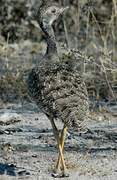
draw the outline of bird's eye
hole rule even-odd
[[[56,12],[56,9],[52,9],[51,12],[54,13]]]

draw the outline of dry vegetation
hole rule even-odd
[[[61,20],[54,25],[57,27],[56,36],[59,43],[64,42],[64,47],[66,43],[69,48],[77,48],[82,51],[93,59],[92,63],[85,64],[83,69],[89,93],[89,96],[95,99],[104,99],[109,100],[117,98],[117,37],[117,1],[115,0],[63,0],[55,0],[64,6],[68,5],[70,8],[61,23]],[[41,30],[34,25],[37,17],[35,16],[38,8],[41,2],[40,0],[20,0],[22,1],[14,0],[1,0],[0,3],[0,65],[0,96],[1,100],[5,101],[12,101],[27,98],[25,82],[28,70],[35,64],[39,62],[36,59],[37,55],[40,56],[39,54],[45,50],[45,44]],[[30,11],[34,16],[30,21],[29,17]]]

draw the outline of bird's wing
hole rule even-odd
[[[74,123],[75,124],[79,123],[79,122],[84,120],[85,117],[88,110],[88,98],[85,83],[84,83],[82,78],[78,73],[74,72],[74,73],[68,70],[63,68],[64,69],[59,69],[59,71],[56,71],[52,73],[49,73],[45,80],[44,84],[44,88],[41,90],[41,94],[42,92],[44,98],[43,101],[44,107],[48,108],[48,110],[47,111],[51,113],[55,117],[62,119],[64,122],[69,124],[70,125]]]

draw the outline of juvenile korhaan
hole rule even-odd
[[[47,10],[42,11],[40,16],[39,23],[42,30],[44,34],[47,43],[47,47],[46,52],[42,59],[38,61],[39,63],[38,67],[33,68],[29,74],[28,81],[28,87],[29,93],[32,98],[38,106],[46,115],[50,121],[52,126],[54,135],[58,146],[59,154],[56,166],[53,175],[56,176],[67,176],[65,163],[63,153],[65,136],[68,128],[77,129],[81,129],[87,117],[89,111],[88,98],[86,87],[81,74],[78,70],[76,63],[80,60],[81,56],[77,52],[69,51],[61,56],[59,56],[55,39],[54,32],[52,26],[55,20],[57,20],[60,15],[65,12],[69,8],[59,7],[54,5],[45,9]],[[57,118],[63,122],[63,128],[60,133],[56,125]]]

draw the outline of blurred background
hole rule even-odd
[[[58,43],[62,48],[66,47],[79,49],[81,51],[89,57],[93,57],[93,63],[89,63],[86,67],[84,64],[83,72],[85,75],[85,80],[88,90],[90,100],[93,107],[98,106],[102,106],[109,103],[116,103],[117,95],[117,0],[53,0],[53,2],[57,2],[63,6],[69,6],[69,10],[64,17],[60,17],[59,21],[55,22],[54,29],[55,29],[56,39]],[[25,81],[27,77],[28,72],[38,61],[41,56],[45,51],[46,47],[45,38],[44,40],[43,34],[37,23],[38,19],[38,9],[42,2],[41,0],[0,0],[0,104],[2,107],[2,103],[15,102],[24,103],[30,100],[27,94],[27,90]],[[31,14],[32,18],[30,20],[29,15]]]

